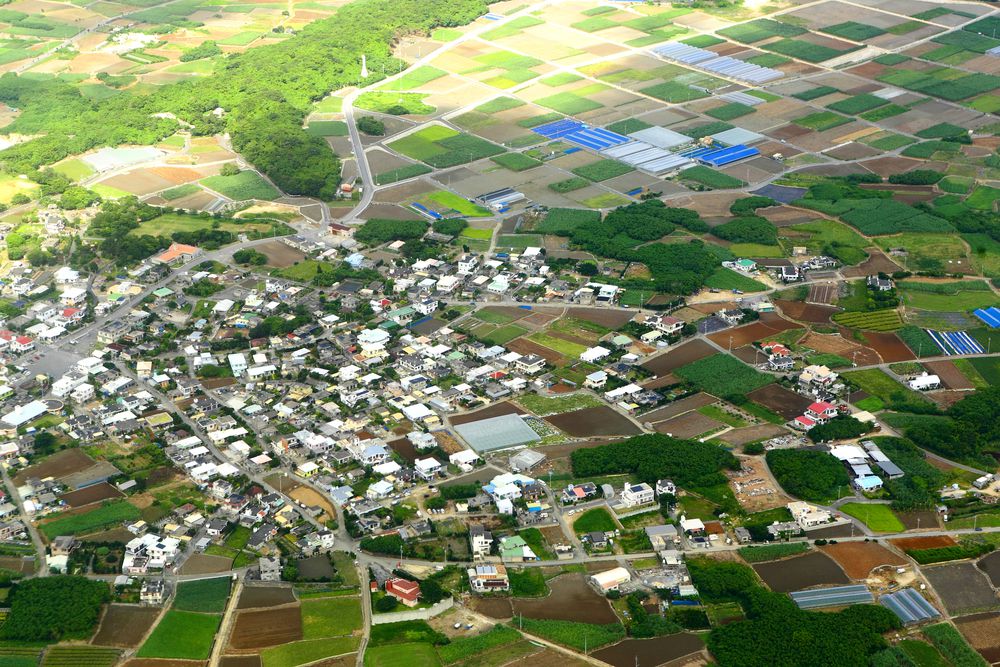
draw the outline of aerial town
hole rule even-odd
[[[0,667],[588,667],[810,667],[983,667],[1000,664],[1000,7],[975,0],[699,0],[663,1],[259,0],[9,0],[0,17]]]

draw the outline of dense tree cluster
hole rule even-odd
[[[447,219],[435,220],[432,224],[433,231],[437,233],[449,236],[458,236],[468,225],[467,221],[462,218],[445,218]]]
[[[179,57],[180,62],[188,62],[213,57],[223,53],[215,41],[208,40],[203,42],[199,45],[188,50]]]
[[[808,431],[808,437],[815,442],[824,442],[856,438],[871,430],[871,426],[849,416],[838,416],[824,424],[818,424]]]
[[[838,496],[841,487],[848,487],[850,480],[843,464],[827,452],[807,450],[775,449],[770,451],[765,455],[767,464],[780,485],[787,493],[801,499],[814,502],[825,502]]]
[[[946,174],[935,170],[927,169],[917,169],[905,173],[889,175],[888,179],[889,183],[896,184],[919,185],[931,185],[936,183],[942,179]]]
[[[600,257],[643,263],[648,267],[653,277],[653,282],[643,281],[633,286],[678,294],[688,294],[700,289],[706,278],[718,268],[719,257],[701,241],[671,244],[651,243],[668,235],[680,226],[697,233],[708,231],[708,226],[693,210],[667,207],[661,200],[651,199],[615,209],[603,219],[597,217],[552,233],[568,236],[573,244]]]
[[[371,245],[378,245],[392,241],[401,240],[419,239],[426,233],[428,226],[426,222],[419,220],[395,220],[374,218],[369,220],[361,227],[357,229],[354,236],[357,241]]]
[[[905,473],[903,477],[887,480],[885,486],[892,497],[892,507],[897,510],[906,511],[933,507],[939,499],[938,491],[947,479],[942,471],[928,463],[923,452],[911,442],[905,439],[888,437],[874,439],[884,453]]]
[[[659,479],[671,479],[681,487],[692,488],[715,485],[727,481],[721,470],[726,469],[738,469],[739,463],[732,453],[714,444],[677,439],[661,434],[647,434],[595,448],[575,450],[570,456],[575,477],[586,477],[611,474],[631,473],[648,483],[654,483]]]
[[[0,78],[0,101],[22,112],[6,130],[37,137],[0,152],[0,160],[8,172],[35,175],[39,167],[98,146],[130,144],[150,145],[176,131],[177,123],[168,113],[192,124],[197,135],[228,130],[235,148],[287,193],[332,197],[340,180],[340,163],[322,137],[312,137],[303,130],[303,121],[311,103],[339,87],[359,83],[361,54],[365,54],[371,72],[396,69],[390,50],[396,37],[403,33],[426,32],[434,27],[464,25],[487,11],[487,4],[481,0],[359,0],[339,8],[336,16],[312,23],[288,39],[226,57],[213,74],[167,85],[148,95],[121,94],[104,100],[89,100],[70,83],[59,79],[40,81],[7,74]],[[221,120],[211,113],[221,106],[227,113]]]
[[[995,460],[987,452],[996,451],[996,443],[1000,441],[1000,386],[982,389],[954,404],[946,413],[949,418],[926,418],[913,420],[905,428],[905,435],[917,445],[951,459],[974,463],[991,469],[995,467]]]
[[[802,611],[786,596],[754,586],[741,597],[747,619],[716,627],[709,633],[707,646],[719,663],[728,667],[807,667],[819,663],[831,667],[854,667],[867,664],[871,656],[887,647],[882,634],[901,627],[898,619],[888,608],[872,605],[854,605],[836,613]]]
[[[748,215],[735,218],[713,229],[713,234],[722,239],[737,243],[757,243],[769,245],[777,245],[777,228],[765,218],[754,215]]]
[[[769,197],[756,195],[740,198],[733,202],[730,207],[730,212],[734,215],[738,216],[753,215],[757,209],[776,206],[780,203]]]
[[[383,136],[385,133],[385,127],[383,121],[371,116],[363,116],[356,122],[358,130],[366,134],[373,136]]]
[[[101,605],[110,599],[110,592],[106,582],[92,581],[80,576],[54,576],[26,580],[15,585],[8,598],[10,614],[0,629],[0,635],[3,639],[24,641],[48,641],[64,639],[84,639],[90,636],[99,619]]]
[[[266,255],[258,251],[251,248],[244,248],[233,253],[233,259],[237,264],[244,265],[263,265],[267,263],[268,259]]]

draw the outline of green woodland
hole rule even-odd
[[[0,152],[0,162],[7,173],[24,174],[40,182],[49,178],[39,170],[64,158],[96,147],[126,144],[150,145],[176,132],[177,121],[153,115],[169,112],[192,125],[194,135],[208,135],[228,130],[235,149],[286,192],[331,198],[340,181],[340,162],[322,137],[311,136],[302,127],[309,106],[333,90],[359,82],[361,54],[366,55],[370,72],[399,69],[390,52],[397,35],[465,24],[488,11],[482,0],[357,0],[339,9],[335,17],[313,22],[291,38],[224,58],[211,75],[167,85],[148,95],[121,94],[102,100],[89,100],[68,82],[58,79],[40,81],[8,73],[0,78],[0,101],[22,112],[7,128],[8,132],[40,136]],[[210,113],[219,106],[227,112],[220,120]],[[365,82],[372,83],[378,79],[373,75]]]

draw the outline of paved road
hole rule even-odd
[[[21,519],[27,529],[35,549],[38,560],[37,576],[47,576],[49,572],[45,547],[40,535],[31,518],[25,510],[24,505],[16,486],[9,474],[6,465],[1,465],[0,470],[5,487],[9,490],[12,499],[18,510]]]

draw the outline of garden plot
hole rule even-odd
[[[770,384],[748,393],[747,397],[789,420],[801,415],[812,401],[810,399],[787,389],[777,384]]]
[[[92,641],[94,645],[132,648],[138,646],[160,614],[161,609],[154,607],[139,607],[132,605],[110,604],[107,608],[101,620],[101,624]]]
[[[987,662],[993,663],[1000,662],[1000,613],[983,613],[964,617],[956,621],[957,628],[973,648],[980,653]]]

